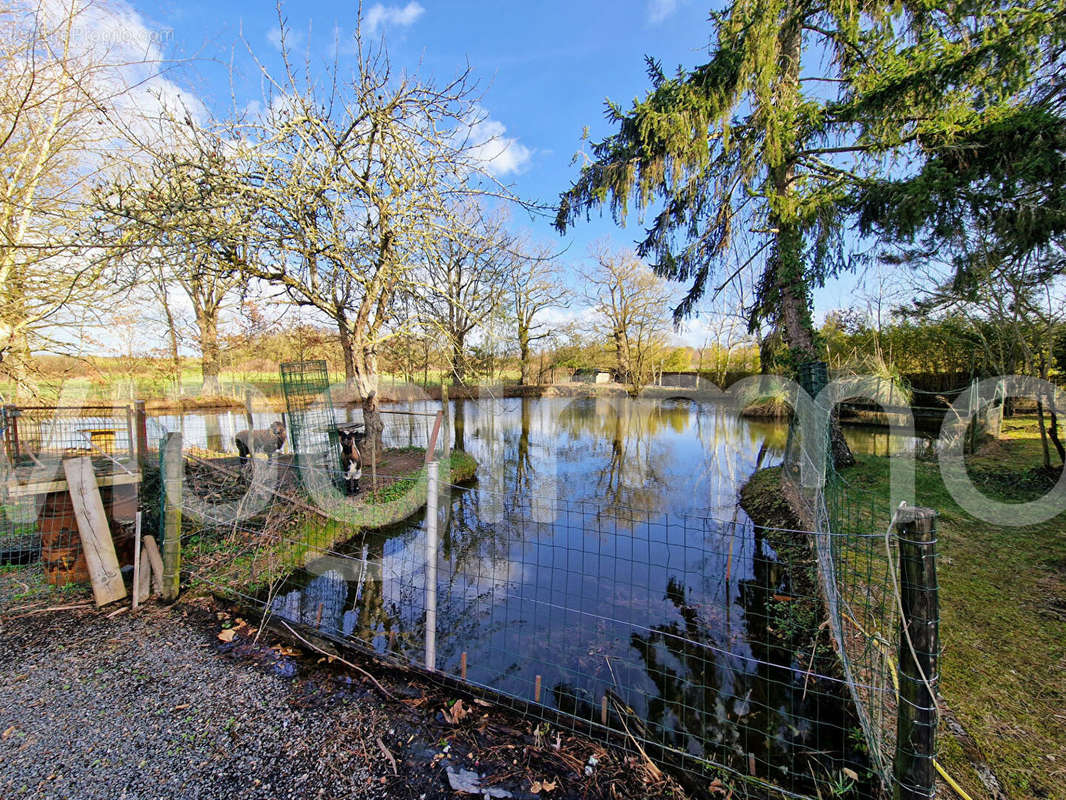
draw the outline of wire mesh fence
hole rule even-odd
[[[754,795],[813,797],[825,786],[846,787],[864,779],[869,766],[856,743],[861,739],[824,624],[824,608],[805,534],[753,526],[750,521],[675,514],[466,487],[450,481],[446,469],[435,492],[420,468],[416,479],[390,496],[343,498],[349,513],[305,508],[294,520],[291,501],[280,495],[252,521],[202,526],[186,535],[184,559],[194,579],[288,624],[443,681],[455,681],[555,726],[605,738],[686,778],[703,791],[718,777]],[[390,434],[394,444],[433,434],[424,417],[397,417]],[[381,508],[411,495],[405,522],[382,518]],[[438,515],[422,511],[429,496],[437,500]]]
[[[835,468],[831,443],[831,409],[815,402],[815,416],[820,415],[822,425],[804,425],[797,414],[790,426],[782,474],[791,499],[810,528],[817,562],[817,577],[835,647],[872,765],[886,794],[903,787],[905,797],[932,797],[936,790],[932,781],[917,787],[900,778],[900,762],[918,757],[932,765],[935,758],[935,725],[918,753],[909,742],[897,741],[902,709],[908,717],[914,709],[900,706],[901,667],[906,638],[900,584],[901,563],[914,559],[914,546],[903,552],[894,512],[886,498],[849,484]],[[956,425],[946,424],[944,429],[966,438],[962,442],[972,450],[979,436],[995,430],[1002,413],[1002,386],[998,387],[990,403],[980,404],[976,382],[958,392],[974,411],[968,424],[955,415]],[[827,379],[823,366],[822,373],[801,375],[806,390],[815,398]],[[935,562],[935,537],[929,550],[921,556]],[[922,679],[935,690],[936,672]],[[926,710],[935,715],[935,699],[929,697]],[[935,614],[926,623],[937,629],[940,621]],[[926,653],[935,665],[940,653]],[[936,594],[936,585],[925,588]]]
[[[138,468],[132,408],[121,406],[7,406],[0,407],[0,428],[3,440],[0,476],[0,570],[9,580],[4,580],[22,594],[88,581],[89,575],[63,468],[64,459],[79,456],[90,457],[100,490],[103,504],[120,550],[126,544],[128,524],[134,519],[140,479]]]

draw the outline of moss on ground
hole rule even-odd
[[[941,589],[942,696],[968,736],[960,735],[947,721],[942,725],[940,762],[973,798],[988,797],[989,792],[972,763],[984,757],[1009,797],[1066,798],[1066,513],[1044,524],[1024,528],[995,525],[971,518],[948,494],[935,463],[918,462],[916,479],[917,503],[939,511],[939,581]],[[1051,486],[1039,473],[1042,456],[1039,434],[1033,419],[1006,419],[1001,438],[987,443],[967,463],[972,477],[985,493],[999,500],[1019,502],[1032,499]],[[888,458],[859,457],[857,465],[842,473],[848,482],[874,492],[888,509]],[[941,787],[941,797],[955,796],[949,788]]]

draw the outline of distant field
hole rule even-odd
[[[152,400],[175,399],[179,397],[194,398],[200,396],[202,381],[198,367],[183,370],[179,389],[173,380],[153,374],[127,376],[119,375],[102,376],[42,377],[37,380],[37,397],[19,397],[18,402],[25,404],[33,402],[56,403],[63,394],[64,403],[87,402],[114,403],[128,403],[135,399]],[[282,390],[279,371],[223,371],[220,375],[220,397],[243,402],[245,390],[250,388],[271,399],[281,398]],[[440,388],[443,371],[431,370],[426,374],[420,373],[412,383],[428,390]],[[404,385],[403,375],[384,373],[379,380],[382,391],[387,392],[390,386]],[[15,386],[10,382],[0,381],[0,392],[5,402],[16,402]],[[504,370],[497,382],[506,384],[517,383],[520,373],[516,370]],[[344,378],[343,370],[330,370],[330,379],[336,383],[342,383]]]

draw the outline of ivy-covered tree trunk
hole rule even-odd
[[[794,185],[796,178],[797,142],[792,135],[780,163],[771,165],[768,173],[775,201],[771,204],[770,227],[776,231],[773,251],[767,263],[767,275],[764,279],[764,304],[770,297],[777,301],[777,318],[791,357],[793,367],[821,360],[815,344],[811,306],[809,270],[805,262],[803,230],[795,215]],[[802,51],[802,33],[798,18],[793,18],[781,31],[781,57],[783,70],[780,81],[779,98],[784,108],[793,108],[799,105],[799,82]],[[830,414],[830,449],[834,465],[839,468],[853,465],[855,460],[841,428],[836,408]],[[795,126],[788,126],[786,117],[785,129],[795,132]]]

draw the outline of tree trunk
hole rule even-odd
[[[452,386],[463,386],[466,372],[465,367],[465,335],[460,334],[452,336],[452,350],[451,354],[452,370]]]
[[[464,451],[465,419],[465,400],[460,397],[455,399],[454,405],[453,422],[454,436],[453,451]]]
[[[616,353],[616,365],[617,373],[616,380],[620,383],[628,383],[630,372],[627,355],[625,351],[624,342],[624,335],[623,331],[619,329],[615,329],[612,333],[612,337]]]
[[[1038,396],[1036,401],[1038,420],[1041,439],[1043,462],[1043,466],[1045,470],[1050,470],[1050,453],[1048,443],[1048,438],[1045,423],[1044,408],[1042,399]]]
[[[219,376],[221,371],[221,352],[218,340],[218,309],[207,309],[201,308],[196,310],[196,320],[198,329],[201,354],[201,360],[202,382],[201,393],[206,396],[212,396],[220,394]]]
[[[1059,436],[1058,421],[1055,404],[1053,399],[1049,399],[1048,407],[1050,419],[1050,423],[1048,429],[1050,438],[1056,449],[1060,460],[1060,465],[1066,465],[1066,450]]]
[[[520,386],[526,386],[530,385],[530,348],[529,335],[527,331],[520,327],[518,337],[520,353]]]
[[[770,279],[763,284],[776,295],[779,324],[790,351],[794,366],[820,360],[815,346],[810,308],[810,290],[803,260],[803,232],[797,220],[775,212],[771,214],[770,227],[776,230],[774,251],[766,264]],[[798,93],[802,43],[802,30],[795,20],[782,30],[782,58],[788,60],[781,80],[782,102],[794,102],[796,96],[784,98],[786,92]],[[855,461],[841,429],[837,412],[834,408],[829,419],[831,454],[836,467],[851,466]],[[769,175],[775,194],[782,199],[791,194],[795,171],[795,159],[788,154],[781,163],[771,167]]]
[[[353,373],[355,388],[361,398],[366,436],[364,446],[375,455],[379,455],[383,447],[382,433],[383,425],[379,409],[377,357],[375,345],[356,341],[354,335],[351,342],[353,355]]]
[[[166,320],[170,354],[172,379],[175,384],[175,394],[180,397],[182,390],[182,378],[181,362],[176,324],[167,296],[164,292],[160,297]]]
[[[340,344],[344,363],[346,388],[350,391],[356,389],[356,372],[353,337],[346,320],[342,318],[336,320]]]

